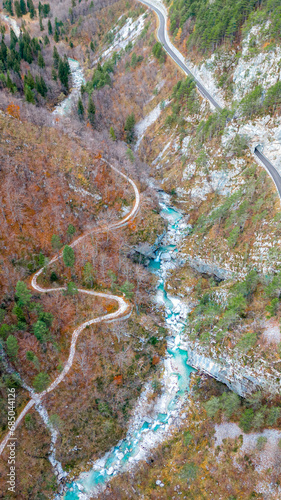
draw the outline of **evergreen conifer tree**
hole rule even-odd
[[[25,97],[27,102],[34,104],[35,102],[34,95],[31,89],[28,85],[25,85],[24,87],[24,91]]]
[[[45,62],[43,56],[41,52],[39,52],[38,57],[38,66],[43,69],[45,66]]]
[[[47,88],[46,84],[42,76],[39,77],[38,74],[35,79],[35,87],[38,93],[39,93],[45,98],[47,94],[48,89]]]
[[[53,30],[50,18],[48,21],[48,34],[51,35],[53,34]]]
[[[20,2],[20,8],[23,16],[24,15],[27,13],[27,9],[26,5],[25,0],[19,0]]]
[[[78,116],[82,119],[84,115],[84,108],[83,103],[81,97],[80,97],[78,101]]]
[[[27,7],[29,11],[30,15],[30,18],[33,19],[35,17],[36,13],[36,11],[32,0],[27,0]]]
[[[89,96],[88,105],[88,117],[89,121],[93,127],[94,124],[95,116],[95,114],[96,108],[91,96]]]
[[[34,89],[35,85],[34,79],[32,75],[29,70],[28,71],[27,75],[24,76],[24,85],[26,85],[30,87],[30,89]]]
[[[57,43],[59,40],[59,33],[57,29],[55,29],[54,37],[54,41]]]
[[[5,43],[3,38],[2,38],[0,46],[0,58],[3,62],[6,67],[7,56],[8,50],[7,52],[7,47]]]
[[[61,82],[64,87],[68,90],[68,67],[65,62],[61,59],[60,58],[58,69],[58,75]]]
[[[17,357],[18,351],[18,344],[17,340],[13,335],[9,335],[6,342],[7,353],[8,355],[11,359],[15,359]]]
[[[13,50],[16,46],[17,41],[18,41],[17,37],[12,28],[10,30],[10,50]]]
[[[48,15],[50,11],[50,5],[47,3],[43,4],[42,7],[43,16],[45,19]]]
[[[129,115],[128,116],[125,123],[124,129],[126,132],[126,139],[129,143],[133,141],[134,135],[135,117],[133,113]]]
[[[116,138],[116,135],[113,127],[111,125],[110,130],[110,135],[113,141],[114,140],[115,142]]]
[[[60,58],[60,57],[57,50],[56,46],[54,46],[53,52],[54,68],[57,69],[58,69]]]
[[[13,9],[12,0],[7,0],[3,2],[3,5],[4,7],[11,16],[15,15],[14,14]]]
[[[7,76],[6,85],[7,87],[13,94],[16,90],[16,86],[11,79],[9,71],[7,72]]]
[[[73,248],[67,245],[66,245],[63,250],[63,259],[65,266],[71,268],[74,266],[75,262],[75,256]]]
[[[18,17],[22,17],[22,13],[20,4],[18,0],[16,0],[14,4],[16,16]]]

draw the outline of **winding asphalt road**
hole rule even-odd
[[[45,395],[54,390],[66,376],[72,365],[75,353],[77,340],[80,334],[87,326],[104,321],[113,321],[117,319],[126,317],[130,312],[130,304],[121,297],[115,296],[111,294],[101,293],[83,289],[79,289],[78,292],[116,301],[118,304],[118,309],[114,312],[85,322],[75,329],[72,335],[70,350],[68,359],[62,371],[46,390],[39,394],[35,392],[29,401],[23,409],[17,419],[12,430],[5,437],[0,444],[0,456],[3,451],[11,436],[29,410],[35,405],[39,405]],[[149,7],[157,14],[159,21],[158,38],[169,55],[180,68],[188,75],[192,76],[199,90],[203,97],[207,99],[219,112],[222,108],[203,85],[195,77],[186,65],[177,54],[177,50],[170,41],[167,32],[167,24],[165,16],[158,7],[144,0],[138,0],[142,3]],[[123,219],[114,223],[90,230],[85,233],[74,241],[71,246],[73,247],[80,243],[82,239],[93,233],[101,233],[126,226],[135,216],[138,210],[140,202],[140,197],[138,189],[135,183],[127,176],[104,160],[114,171],[115,171],[133,186],[135,197],[134,205],[128,215]],[[274,182],[281,199],[281,176],[268,159],[255,147],[254,154],[270,175]],[[42,267],[33,277],[31,283],[32,287],[37,291],[44,293],[56,292],[66,288],[45,289],[38,285],[37,279],[44,269]],[[59,259],[57,255],[47,264],[50,265]]]
[[[172,59],[184,72],[186,74],[193,77],[197,87],[203,97],[208,99],[210,103],[214,106],[216,110],[220,111],[223,109],[214,98],[202,84],[193,74],[191,70],[186,65],[177,55],[178,49],[175,48],[169,39],[167,27],[167,19],[163,12],[166,10],[165,6],[156,1],[152,3],[144,0],[138,0],[143,4],[144,4],[153,10],[156,14],[159,20],[158,33],[157,32],[158,39],[163,46],[165,50]],[[271,177],[276,187],[280,199],[281,201],[281,176],[274,166],[256,147],[253,153],[259,161],[257,162],[263,166]]]
[[[23,409],[15,422],[13,427],[7,434],[0,444],[0,455],[1,455],[10,438],[27,413],[34,405],[38,405],[46,395],[52,391],[60,384],[67,374],[72,366],[75,354],[77,340],[81,332],[87,327],[104,321],[109,322],[128,317],[131,310],[131,305],[122,297],[106,293],[97,292],[90,290],[78,289],[79,293],[87,294],[93,296],[115,301],[118,305],[118,309],[112,313],[92,319],[83,323],[73,331],[71,341],[69,355],[62,371],[50,385],[46,390],[40,393],[33,393],[30,400]],[[75,240],[70,246],[74,247],[91,234],[99,234],[127,226],[130,221],[134,219],[139,208],[140,202],[140,195],[137,186],[129,177],[118,170],[117,168],[110,164],[104,159],[101,160],[110,167],[117,173],[123,177],[132,187],[134,192],[135,198],[133,206],[129,213],[122,219],[110,224],[105,224],[97,228],[94,228],[86,232]],[[31,281],[31,285],[34,290],[43,293],[51,293],[61,291],[66,289],[65,287],[57,288],[42,288],[37,282],[38,277],[42,274],[44,268],[41,269],[35,273]],[[62,249],[57,257],[56,255],[49,263],[48,266],[57,261],[62,254]]]
[[[177,55],[173,49],[173,46],[169,39],[167,31],[166,20],[164,15],[159,8],[155,5],[143,0],[138,0],[153,10],[157,14],[159,21],[158,33],[157,34],[159,40],[169,55],[184,72],[193,78],[195,82],[198,89],[203,97],[207,98],[211,103],[217,110],[221,110],[222,108],[208,91],[195,77],[188,67],[184,63]]]

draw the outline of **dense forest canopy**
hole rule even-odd
[[[261,22],[265,21],[270,18],[271,22],[270,31],[272,36],[276,37],[280,36],[281,21],[281,0],[239,0],[235,2],[232,0],[175,0],[171,6],[170,13],[170,28],[173,35],[182,34],[187,37],[187,43],[190,48],[195,46],[201,51],[213,50],[217,46],[225,40],[233,41],[242,25],[246,20],[252,17],[257,17],[256,21]]]

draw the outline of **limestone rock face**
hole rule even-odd
[[[194,269],[201,274],[211,275],[215,277],[217,280],[222,281],[230,277],[232,273],[228,270],[221,268],[217,267],[217,266],[210,263],[206,263],[206,262],[198,258],[193,259],[189,257],[189,265]]]
[[[273,376],[254,369],[249,368],[249,366],[245,367],[237,360],[230,359],[226,356],[222,359],[213,359],[200,352],[200,347],[196,348],[191,347],[190,342],[183,342],[180,347],[187,350],[188,354],[188,364],[196,369],[205,373],[228,386],[233,391],[242,397],[246,397],[259,390],[273,394],[278,394],[280,391],[280,385],[278,380]]]

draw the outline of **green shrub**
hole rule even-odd
[[[242,112],[244,116],[249,117],[250,117],[257,114],[261,111],[262,107],[262,96],[263,90],[261,85],[257,85],[254,90],[247,94],[242,100],[240,106]]]
[[[265,445],[267,442],[267,438],[264,436],[260,436],[257,438],[257,442],[256,446],[259,451],[263,450],[265,446]]]
[[[230,146],[231,150],[231,151],[234,155],[239,157],[243,156],[245,152],[248,148],[248,141],[246,136],[244,135],[242,135],[236,134]]]
[[[12,330],[12,327],[10,325],[6,324],[2,324],[0,328],[0,337],[4,340],[6,340],[9,334]]]
[[[256,290],[259,282],[259,276],[257,272],[258,271],[252,270],[246,276],[244,281],[236,283],[231,289],[231,292],[236,295],[240,294],[244,296],[243,297],[247,298],[251,296]]]
[[[46,343],[49,339],[50,341],[50,333],[45,322],[41,320],[38,320],[33,326],[33,331],[35,336],[40,343]]]
[[[38,392],[41,392],[47,388],[50,382],[50,379],[47,373],[43,372],[41,372],[37,375],[36,375],[33,381],[33,385],[34,389]]]
[[[249,396],[247,400],[247,404],[253,409],[255,410],[259,410],[262,406],[262,400],[263,396],[261,391],[257,391],[253,393]]]
[[[271,426],[275,425],[278,419],[280,418],[281,414],[281,408],[279,407],[271,407],[268,413],[267,419],[267,423],[270,427]]]
[[[186,479],[188,482],[193,481],[195,480],[199,469],[197,465],[193,462],[187,462],[183,467],[180,474],[181,478]]]
[[[240,419],[239,425],[242,430],[246,433],[247,433],[251,430],[254,413],[253,409],[249,408],[243,412],[243,413]]]
[[[166,53],[162,46],[162,45],[159,41],[155,43],[152,49],[152,52],[154,56],[155,57],[162,63],[164,63],[166,59]]]
[[[135,116],[132,112],[132,114],[128,115],[124,126],[124,130],[126,134],[126,140],[128,143],[132,143],[134,139],[134,131],[136,120],[135,121]]]
[[[222,409],[226,416],[229,418],[239,409],[241,405],[241,401],[238,395],[234,393],[230,392],[228,393],[223,393],[222,397],[221,398],[221,403]]]
[[[237,346],[238,350],[244,353],[247,353],[255,344],[257,340],[257,334],[253,332],[246,332],[248,333],[244,334],[237,344]]]
[[[192,434],[188,431],[187,430],[184,434],[184,442],[185,446],[189,446],[193,440],[193,438]]]
[[[281,83],[279,80],[277,83],[269,88],[266,93],[263,104],[263,108],[265,112],[272,111],[270,112],[275,112],[275,110],[281,106]]]
[[[205,403],[205,407],[207,414],[209,418],[213,418],[218,412],[221,408],[221,403],[219,398],[213,396],[210,400]]]
[[[73,282],[69,282],[67,285],[67,287],[65,293],[67,295],[73,296],[78,294],[78,289],[75,283]]]
[[[236,244],[238,240],[240,232],[240,228],[237,226],[235,226],[230,233],[228,239],[227,237],[227,241],[229,245],[231,248],[235,247]]]
[[[142,62],[143,58],[143,56],[139,55],[138,57],[136,53],[133,53],[131,59],[131,64],[130,62],[131,67],[135,69],[137,65],[141,62]]]
[[[134,294],[133,295],[134,284],[129,282],[130,281],[125,281],[123,285],[119,287],[120,292],[124,294],[127,299],[131,299],[132,298]]]
[[[180,111],[185,110],[190,114],[193,114],[198,112],[200,108],[200,104],[196,90],[196,85],[193,78],[188,76],[185,80],[181,80],[177,82],[177,84],[173,87],[173,91],[172,96],[174,101],[173,108],[173,114],[178,115]]]
[[[35,368],[39,371],[40,369],[40,364],[38,359],[36,355],[31,351],[27,351],[26,354],[26,359],[34,364]]]
[[[9,335],[6,342],[6,347],[8,356],[13,360],[14,360],[17,358],[18,350],[19,349],[17,339],[13,335]]]
[[[253,418],[252,425],[252,426],[255,430],[259,430],[263,427],[265,420],[265,408],[262,408],[260,411],[256,412]]]
[[[275,297],[279,298],[281,293],[281,273],[277,273],[273,278],[271,282],[265,289],[265,295],[270,298],[275,298]]]
[[[28,413],[25,417],[25,427],[29,430],[33,430],[36,424],[35,425],[35,420],[33,415],[29,414]]]
[[[202,143],[212,139],[214,137],[218,137],[222,135],[225,127],[227,123],[230,119],[234,113],[224,108],[223,110],[212,113],[206,121],[202,120],[199,125],[197,129],[197,136],[198,140]]]
[[[270,317],[272,317],[276,315],[279,305],[279,298],[274,298],[270,303],[267,307],[266,305],[266,310],[269,314]]]

